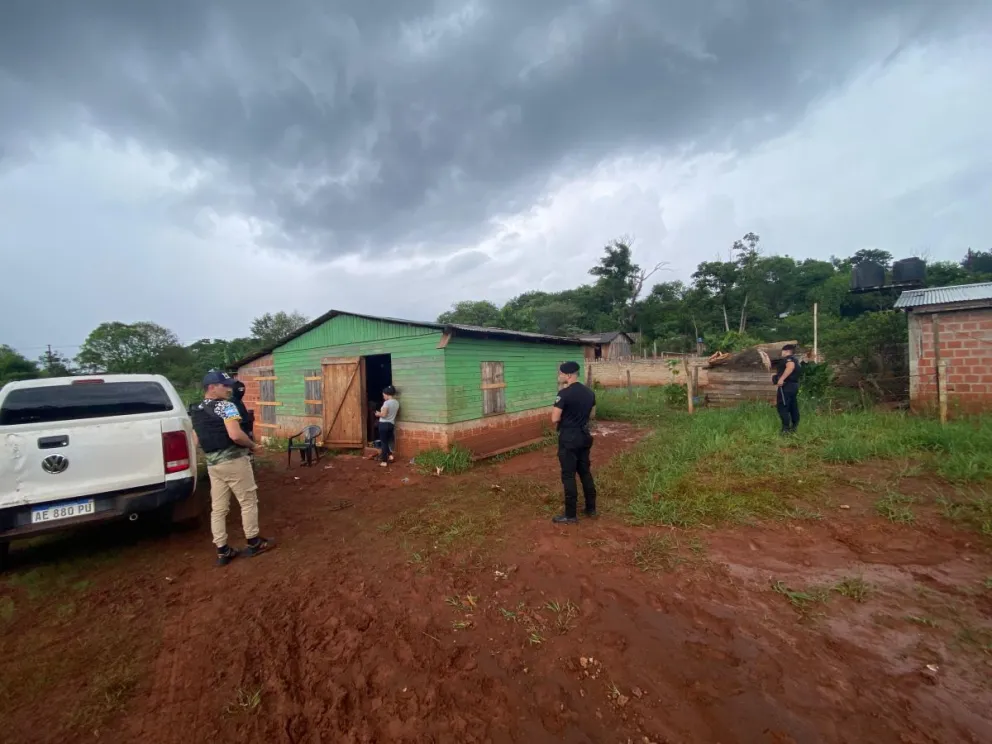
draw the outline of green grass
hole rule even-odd
[[[944,516],[952,521],[958,522],[977,530],[986,536],[992,537],[992,498],[986,490],[959,491],[952,496],[943,495],[937,496],[937,503],[940,507]]]
[[[599,475],[605,502],[618,503],[632,523],[646,525],[709,526],[721,523],[747,523],[765,519],[809,519],[821,516],[808,502],[819,497],[830,481],[829,465],[865,463],[874,460],[912,460],[914,472],[934,474],[952,483],[968,484],[992,477],[992,416],[942,425],[935,420],[897,412],[866,411],[831,414],[807,410],[798,436],[784,440],[778,435],[779,423],[772,406],[757,404],[731,409],[699,409],[692,415],[665,407],[661,393],[641,388],[630,401],[625,390],[606,390],[599,393],[600,418],[626,420],[656,428],[655,433],[632,451],[620,455]],[[982,530],[989,519],[988,498],[961,505],[956,511]],[[887,496],[878,506],[888,519],[911,522],[909,505],[896,496]]]
[[[790,603],[801,618],[806,619],[813,617],[813,608],[818,605],[826,603],[829,598],[829,589],[821,587],[810,587],[804,590],[798,590],[792,589],[780,581],[772,583],[772,590],[785,597]]]
[[[473,462],[472,452],[455,445],[450,450],[434,449],[426,450],[416,455],[414,463],[418,471],[427,475],[448,475],[461,473],[471,469]]]
[[[889,490],[886,495],[879,499],[875,504],[876,513],[894,523],[901,524],[915,524],[916,516],[911,506],[916,500],[912,497],[906,496]]]

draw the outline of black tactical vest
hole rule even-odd
[[[224,421],[216,412],[216,407],[227,402],[222,400],[205,400],[192,408],[191,415],[192,423],[201,447],[207,453],[220,451],[228,448],[238,446],[229,436]]]
[[[773,379],[776,384],[783,373],[784,374],[787,364],[791,361],[794,365],[794,369],[787,379],[785,384],[798,386],[800,384],[802,373],[801,365],[794,355],[790,355],[776,360],[776,373]]]

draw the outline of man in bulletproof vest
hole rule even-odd
[[[590,452],[593,442],[589,427],[589,421],[595,410],[596,400],[594,392],[577,380],[580,368],[576,362],[570,361],[562,364],[559,369],[559,382],[564,384],[555,401],[551,421],[556,425],[559,435],[558,457],[561,468],[561,477],[564,489],[564,513],[554,517],[552,521],[557,524],[577,524],[577,498],[576,473],[581,481],[585,502],[585,516],[596,517],[596,490],[590,467]]]
[[[782,423],[781,434],[786,435],[794,434],[797,430],[800,419],[798,396],[801,378],[801,367],[795,355],[797,348],[794,344],[788,344],[783,347],[780,359],[776,360],[776,371],[772,378],[772,382],[777,386],[776,395],[776,407]]]
[[[259,536],[257,488],[248,455],[256,451],[257,446],[241,427],[241,417],[237,407],[229,399],[236,381],[224,372],[212,371],[203,378],[204,400],[192,408],[191,415],[197,445],[204,451],[211,488],[211,528],[220,566],[226,565],[238,555],[255,556],[274,546],[274,541]],[[239,502],[243,528],[248,546],[240,552],[228,546],[226,523],[232,494]]]

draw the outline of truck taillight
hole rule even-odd
[[[190,469],[190,453],[186,431],[163,432],[163,449],[165,465],[165,473],[170,474],[184,471]]]

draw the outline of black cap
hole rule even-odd
[[[562,374],[571,375],[578,374],[580,370],[580,366],[577,362],[571,361],[566,361],[560,365],[559,370]]]
[[[233,388],[236,380],[224,372],[217,370],[212,370],[205,375],[202,381],[202,385],[204,389],[212,385],[218,384]]]
[[[383,394],[393,396],[396,394],[396,390],[391,384],[383,389]]]

